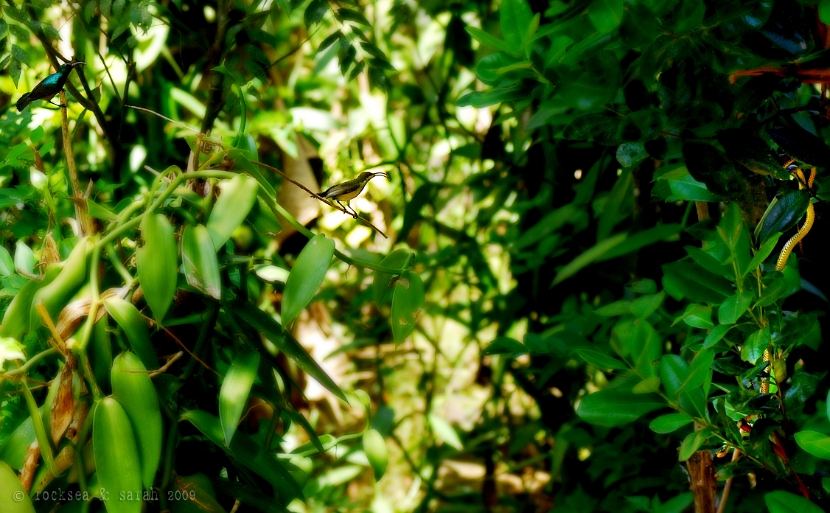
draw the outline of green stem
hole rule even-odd
[[[107,244],[105,248],[108,257],[112,265],[121,276],[124,281],[126,287],[131,287],[134,281],[133,277],[122,263],[112,244]]]
[[[54,348],[49,348],[35,355],[26,362],[26,363],[19,367],[11,370],[3,374],[3,377],[9,377],[27,373],[34,365],[36,363],[43,358],[57,353],[57,350]]]

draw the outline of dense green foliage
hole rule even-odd
[[[830,157],[824,89],[829,2],[662,0],[379,2],[91,1],[58,5],[7,0],[0,8],[0,206],[1,364],[0,475],[18,474],[32,500],[17,500],[17,482],[0,481],[0,511],[134,511],[559,511],[715,511],[707,496],[725,500],[725,511],[813,512],[830,507],[830,408],[827,357],[821,334],[828,282],[821,255]],[[39,100],[18,114],[15,102],[72,57],[85,63],[68,76],[65,113]],[[365,171],[388,172],[351,203],[359,220],[309,195]],[[778,255],[805,215],[818,217],[814,228],[786,260]]]

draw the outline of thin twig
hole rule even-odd
[[[218,372],[214,370],[208,365],[200,359],[184,345],[182,341],[177,337],[167,328],[159,325],[159,327],[163,330],[193,358],[195,360],[208,370],[215,373],[217,376],[221,376]],[[160,370],[167,365],[159,369]]]
[[[726,482],[723,491],[717,511],[717,513],[724,513],[727,502],[733,481],[733,477],[729,477]],[[742,452],[736,448],[733,452],[732,459],[731,461],[734,462],[738,460]]]
[[[150,109],[145,108],[133,105],[125,105],[126,108],[130,108],[142,111],[153,114],[179,126],[194,133],[199,134],[199,130],[191,127],[183,123],[170,118]]]
[[[168,360],[163,366],[156,370],[149,373],[148,376],[152,378],[163,373],[167,371],[171,365],[182,357],[184,353],[183,351],[179,351],[173,355]]]
[[[66,157],[67,167],[69,173],[73,196],[79,200],[74,202],[76,216],[81,228],[82,235],[90,235],[92,232],[89,220],[87,203],[84,201],[84,197],[80,187],[78,177],[68,122],[66,93],[62,89],[60,94],[62,130],[64,153]]]
[[[278,169],[272,166],[256,161],[251,161],[252,164],[262,167],[275,172],[291,183],[305,191],[320,201],[366,224],[384,237],[388,239],[388,236],[381,230],[375,226],[369,221],[362,217],[351,214],[346,209],[332,203],[327,199],[312,191],[301,183],[294,180]]]
[[[51,333],[54,339],[48,339],[52,346],[64,356],[66,356],[66,344],[58,332],[44,304],[43,299],[36,305],[36,309],[42,320]]]

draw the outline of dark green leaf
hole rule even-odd
[[[310,29],[312,25],[314,25],[320,22],[329,9],[328,0],[312,0],[310,4],[306,8],[304,16],[305,25]]]
[[[649,424],[649,428],[656,433],[664,434],[673,432],[680,428],[693,422],[694,419],[685,413],[676,413],[672,414],[666,414],[655,419]]]
[[[620,426],[632,422],[644,414],[666,406],[665,401],[655,394],[636,394],[626,390],[613,389],[603,390],[586,396],[581,400],[577,410],[577,415],[588,423],[611,427]]]
[[[793,126],[766,130],[770,136],[781,149],[800,161],[807,164],[817,166],[826,167],[830,166],[830,147],[822,140],[813,134],[798,126]]]
[[[260,332],[288,357],[295,361],[297,365],[337,397],[347,402],[344,394],[328,375],[291,334],[287,332],[269,315],[250,303],[244,302],[235,302],[233,306],[232,313],[256,330]]]
[[[753,172],[761,174],[771,175],[781,179],[789,179],[789,174],[780,164],[773,151],[764,140],[748,129],[740,128],[722,130],[718,134],[718,140],[724,148],[727,155]]]
[[[797,495],[781,490],[776,491],[765,494],[764,498],[770,513],[824,513],[823,509],[813,503],[809,500]]]
[[[345,21],[350,21],[358,23],[367,26],[371,26],[368,20],[360,13],[354,10],[342,8],[337,11],[335,15],[338,20]]]
[[[334,241],[321,234],[317,234],[309,241],[298,256],[286,282],[282,306],[282,323],[287,326],[295,319],[311,300],[322,283],[334,253],[335,246]]]
[[[810,194],[808,190],[804,189],[803,190],[791,191],[779,198],[769,209],[764,218],[760,234],[760,239],[764,244],[770,235],[781,232],[783,233],[793,227],[805,214],[810,202]]]

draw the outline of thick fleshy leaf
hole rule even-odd
[[[140,462],[135,436],[129,419],[123,407],[113,398],[108,397],[101,400],[95,408],[93,423],[93,447],[98,481],[107,493],[103,499],[108,513],[140,513],[142,509],[142,480]],[[127,493],[132,500],[126,500]]]
[[[393,334],[396,344],[400,344],[415,328],[424,303],[424,287],[419,275],[411,270],[405,270],[394,284],[390,321]]]
[[[369,462],[374,472],[375,481],[379,481],[384,474],[388,464],[388,450],[383,436],[376,429],[368,429],[363,436],[363,448]]]
[[[335,246],[334,241],[321,234],[317,234],[309,241],[298,256],[296,261],[289,274],[285,287],[282,306],[282,325],[289,325],[309,303],[322,283],[334,253]]]
[[[336,396],[347,402],[345,395],[333,381],[291,334],[287,332],[269,315],[250,303],[246,302],[237,302],[232,304],[233,313],[256,330],[262,333],[287,356],[296,362],[298,366],[311,376]]]
[[[184,271],[188,284],[199,290],[207,295],[216,299],[221,299],[221,278],[215,249],[210,234],[202,224],[195,226],[187,226],[184,231],[181,242],[181,252]]]
[[[35,513],[35,509],[28,495],[16,473],[5,463],[0,460],[0,509],[5,513]]]
[[[273,485],[282,497],[288,502],[294,498],[303,498],[302,491],[287,470],[279,460],[267,452],[246,434],[239,432],[235,435],[229,447],[225,447],[223,432],[220,420],[216,417],[207,412],[199,410],[188,410],[180,418],[190,422],[211,441],[230,455],[235,461],[251,470]]]
[[[256,180],[244,174],[239,174],[233,178],[219,185],[220,194],[209,216],[206,226],[217,252],[242,223],[256,202],[259,187]]]
[[[259,353],[255,351],[243,351],[236,355],[223,380],[219,395],[219,415],[224,435],[225,445],[230,446],[238,424],[247,407],[249,393],[256,377],[260,358]]]
[[[123,352],[114,359],[111,378],[113,396],[124,409],[130,421],[136,441],[141,469],[142,482],[146,490],[151,490],[160,461],[163,442],[162,422],[158,396],[144,365],[134,353]]]
[[[140,359],[146,369],[154,370],[159,367],[157,354],[151,343],[147,322],[135,306],[123,299],[116,297],[105,299],[104,304],[109,314],[121,328],[127,337],[133,350]]]
[[[178,267],[177,263],[178,257],[173,227],[164,215],[157,214],[150,214],[142,221],[141,230],[144,245],[136,250],[136,263],[139,280],[146,300],[157,322],[161,323],[171,305],[176,289],[177,273]]]

